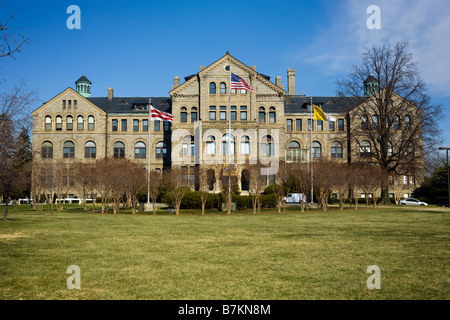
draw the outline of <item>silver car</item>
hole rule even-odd
[[[414,205],[427,206],[428,204],[424,202],[422,202],[416,199],[412,198],[407,198],[409,199],[401,200],[400,200],[399,204],[402,205]]]

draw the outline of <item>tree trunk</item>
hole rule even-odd
[[[5,204],[5,210],[4,214],[3,221],[7,221],[8,206],[8,199]]]
[[[389,187],[388,183],[384,182],[383,182],[381,187],[381,191],[380,204],[386,205],[390,204],[389,191]]]

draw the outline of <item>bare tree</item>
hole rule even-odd
[[[151,171],[150,174],[150,179],[151,181],[149,193],[152,206],[153,214],[156,214],[156,208],[157,198],[159,194],[161,184],[162,184],[162,174],[155,171]]]
[[[125,182],[124,180],[126,193],[131,202],[132,214],[136,214],[136,209],[138,202],[138,195],[147,185],[146,171],[142,167],[135,163],[131,161],[127,161],[125,169],[126,177]],[[157,184],[158,182],[153,179],[151,184]],[[155,212],[155,202],[154,204],[154,214]]]
[[[333,190],[336,191],[340,210],[343,210],[344,201],[348,198],[349,192],[349,187],[351,180],[353,176],[348,164],[338,163],[334,163],[333,168],[330,172],[330,176],[329,177]]]
[[[250,164],[246,172],[249,176],[246,181],[250,181],[250,192],[252,196],[253,211],[254,215],[256,212],[260,213],[261,206],[261,202],[260,197],[263,190],[263,182],[261,176],[261,164],[257,163],[257,164]]]
[[[376,163],[388,171],[397,175],[408,174],[415,174],[422,177],[424,150],[434,145],[438,139],[440,132],[436,123],[442,108],[438,105],[432,105],[426,91],[426,85],[421,78],[412,54],[407,51],[409,43],[398,43],[393,46],[386,44],[380,47],[374,46],[362,52],[362,60],[346,80],[338,81],[338,88],[345,96],[350,98],[351,106],[354,110],[350,112],[351,133],[353,142],[360,148],[362,158],[371,163]],[[389,185],[387,180],[382,183],[382,203],[389,203]]]
[[[6,19],[0,18],[0,58],[8,56],[13,57],[14,54],[20,52],[24,44],[29,43],[29,39],[27,38],[19,32],[16,31],[20,28],[10,26],[15,16],[15,12],[5,18]]]
[[[164,179],[170,186],[171,190],[169,193],[175,208],[175,215],[179,215],[180,211],[181,203],[184,196],[188,187],[185,186],[185,182],[183,180],[183,170],[179,167],[174,167],[166,171],[163,175]]]
[[[328,200],[330,193],[332,189],[332,181],[329,177],[335,168],[334,163],[330,161],[322,159],[317,159],[314,163],[314,190],[317,196],[318,200],[322,207],[322,210],[325,211],[327,210]]]
[[[208,173],[210,169],[207,165],[203,165],[201,166],[200,166],[198,174],[199,174],[199,180],[200,192],[202,211],[202,215],[204,215],[205,211],[205,209],[208,197],[209,197],[209,193],[207,189],[208,181]]]

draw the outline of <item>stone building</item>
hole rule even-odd
[[[91,97],[91,83],[84,75],[75,82],[76,90],[67,88],[33,112],[33,142],[34,158],[36,162],[48,162],[60,160],[70,163],[75,160],[89,162],[102,157],[127,157],[147,168],[149,154],[151,170],[161,171],[176,166],[182,167],[186,184],[193,189],[207,188],[211,192],[220,192],[223,187],[221,179],[228,163],[237,165],[231,167],[239,188],[245,193],[249,191],[244,172],[246,165],[261,161],[275,170],[266,172],[265,185],[275,183],[278,161],[295,162],[307,162],[312,158],[327,158],[342,162],[351,162],[358,158],[360,147],[350,138],[354,129],[350,123],[352,111],[360,105],[354,100],[340,96],[312,97],[295,94],[295,70],[287,69],[287,92],[281,82],[281,77],[277,76],[274,83],[267,75],[258,72],[255,66],[247,66],[228,53],[207,67],[201,66],[198,72],[184,78],[184,83],[176,76],[168,97],[114,97],[113,88],[108,88],[106,97]],[[149,100],[155,108],[175,115],[173,122],[149,121]],[[322,108],[325,113],[336,118],[336,122],[311,120],[311,101]],[[230,72],[238,75],[253,88],[254,92],[242,90],[230,90]],[[199,169],[208,167],[208,183],[201,185],[198,181]],[[417,179],[408,176],[404,196],[409,195]],[[377,90],[376,83],[369,77],[366,85],[368,90]],[[73,189],[67,195],[82,197],[79,190]],[[231,136],[229,130],[231,124]]]

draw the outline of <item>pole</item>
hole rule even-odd
[[[229,122],[228,143],[228,200],[227,198],[228,204],[228,213],[230,213],[231,209],[231,149],[231,98],[231,65],[230,63],[229,70],[229,87],[228,89],[229,93],[228,118]]]
[[[149,104],[148,109],[149,113],[148,124],[148,143],[147,147],[148,151],[148,169],[147,167],[148,174],[147,172],[148,178],[148,183],[147,202],[149,205],[150,201],[150,148],[150,143],[151,125],[151,98],[149,98]]]
[[[313,149],[312,145],[313,139],[312,141],[313,123],[313,115],[312,117],[313,111],[313,101],[311,96],[310,100],[311,104],[309,105],[311,106],[310,113],[310,137],[310,161],[311,181],[311,203],[313,203]]]

